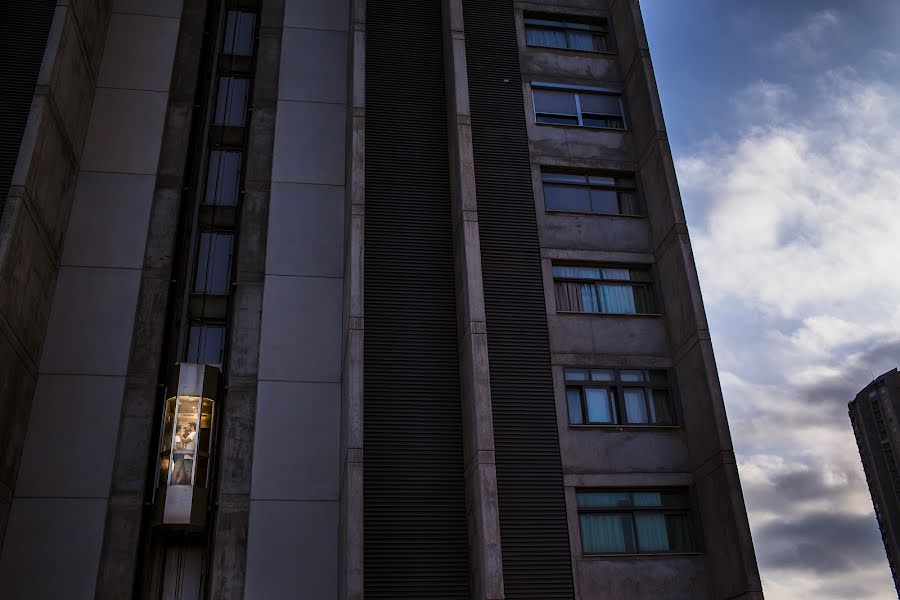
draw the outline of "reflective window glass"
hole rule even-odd
[[[223,51],[226,54],[246,56],[252,55],[254,39],[255,13],[240,11],[228,11],[226,19],[226,27]]]
[[[213,150],[210,154],[208,168],[207,184],[204,202],[210,205],[235,206],[238,201],[242,152],[234,150]]]
[[[219,81],[214,124],[226,126],[244,126],[245,120],[249,90],[249,80],[245,78],[229,77],[221,77]]]
[[[230,270],[232,253],[233,233],[205,230],[201,231],[196,266],[194,292],[219,295],[229,294],[230,290]]]

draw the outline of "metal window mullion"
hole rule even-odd
[[[578,126],[584,126],[583,123],[580,100],[580,94],[576,92],[574,94],[576,104],[576,108],[578,121]]]

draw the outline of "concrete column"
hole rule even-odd
[[[38,379],[8,531],[0,561],[1,597],[94,597],[109,500],[112,493],[117,438],[126,432],[121,420],[151,209],[153,204],[174,59],[180,24],[180,2],[161,10],[155,2],[114,2],[83,147],[77,180],[38,372]],[[71,51],[66,69],[76,74],[90,59],[78,49]],[[56,105],[54,110],[72,116],[83,106],[80,100]],[[142,469],[146,464],[146,441],[138,433],[127,440],[143,454]]]
[[[244,598],[305,597],[325,600],[337,598],[341,384],[343,325],[344,220],[349,0],[284,0],[268,212],[257,389]]]
[[[351,34],[349,38],[349,61],[348,78],[351,107],[348,116],[347,188],[345,203],[344,316],[345,320],[342,399],[342,441],[340,498],[339,583],[339,599],[344,600],[362,600],[364,594],[363,563],[363,405],[364,303],[363,292],[365,205],[365,18],[366,0],[353,0],[351,7]]]
[[[448,130],[450,150],[453,230],[459,347],[460,380],[462,393],[467,506],[469,521],[469,551],[471,566],[471,597],[475,600],[498,600],[505,597],[504,592],[488,354],[473,150],[472,144],[462,0],[443,0],[444,45],[448,106]]]

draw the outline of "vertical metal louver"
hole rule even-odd
[[[553,390],[543,284],[513,5],[512,0],[463,0],[474,154],[487,324],[505,590],[507,600],[570,600],[574,597],[570,551]]]
[[[26,124],[56,4],[56,0],[1,0],[0,5],[0,103],[0,218],[3,213],[22,138]]]
[[[366,9],[366,157],[364,427],[365,463],[364,492],[364,587],[366,600],[433,599],[468,600],[467,529],[458,362],[446,104],[443,62],[441,0],[369,0]]]

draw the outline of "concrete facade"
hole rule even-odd
[[[254,77],[245,136],[217,129],[229,148],[244,139],[240,202],[233,211],[236,240],[225,322],[227,333],[214,480],[203,542],[202,598],[297,598],[359,600],[365,597],[363,362],[364,311],[366,0],[100,0],[68,1],[57,8],[8,204],[0,222],[0,581],[0,598],[147,598],[149,515],[165,372],[177,361],[174,348],[184,343],[191,290],[176,298],[191,277],[185,251],[195,240],[205,147],[212,126],[196,120],[204,91],[217,74],[209,31],[224,31],[223,10],[254,13],[254,54],[241,64]],[[575,598],[760,600],[762,592],[690,243],[637,0],[513,1],[549,339],[560,454]],[[442,0],[457,330],[472,600],[510,600],[504,585],[483,278],[462,0]],[[697,539],[691,552],[592,556],[582,548],[576,493],[581,489],[689,489]],[[671,426],[601,427],[569,425],[565,368],[666,369],[679,416]],[[552,266],[573,263],[647,267],[652,276],[659,314],[611,315],[560,312]],[[543,170],[634,173],[643,210],[640,216],[554,212],[545,209]],[[625,99],[627,128],[620,130],[537,123],[532,92],[537,83],[617,89]],[[578,21],[606,19],[613,31],[614,52],[601,53],[529,46],[525,35],[525,13]]]

